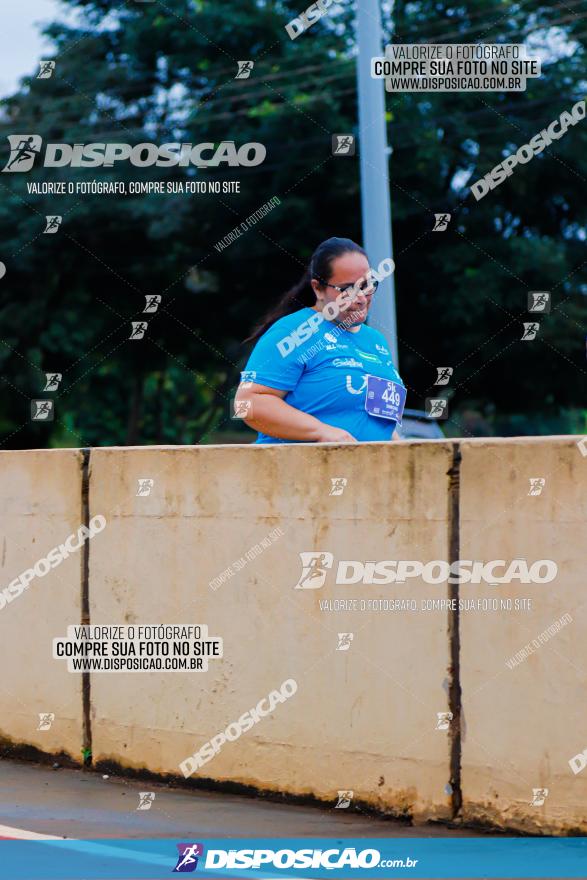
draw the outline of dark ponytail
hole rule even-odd
[[[277,320],[302,308],[315,305],[316,297],[310,282],[313,278],[325,283],[330,279],[332,262],[337,258],[348,252],[357,252],[366,256],[365,250],[349,238],[331,237],[320,244],[316,249],[310,260],[309,265],[299,282],[284,294],[277,304],[272,307],[245,342],[256,342]]]

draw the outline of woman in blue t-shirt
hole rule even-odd
[[[243,371],[235,402],[235,414],[260,433],[257,443],[306,442],[350,442],[391,439],[405,402],[405,392],[383,335],[365,323],[380,275],[371,271],[365,251],[350,239],[334,237],[318,245],[303,279],[285,295],[248,340],[257,342]],[[379,265],[388,264],[387,275],[394,269],[390,259]]]

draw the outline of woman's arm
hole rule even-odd
[[[286,403],[283,398],[288,392],[253,383],[247,383],[240,386],[235,397],[235,405],[239,402],[247,402],[249,413],[244,419],[247,425],[257,431],[278,439],[314,442],[357,442],[353,436],[347,431],[327,425],[314,417],[295,408]]]

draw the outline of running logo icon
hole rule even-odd
[[[338,496],[342,495],[346,486],[348,481],[346,477],[335,477],[331,479],[331,490],[329,494],[331,496]]]
[[[451,214],[435,214],[435,223],[432,231],[437,232],[443,232],[447,229],[451,219]]]
[[[351,648],[351,643],[354,637],[354,633],[338,633],[338,638],[337,651],[347,651]]]
[[[9,159],[2,172],[24,172],[28,171],[33,167],[35,160],[41,149],[42,143],[42,139],[40,135],[7,135],[11,151]]]
[[[200,843],[177,843],[178,854],[177,863],[173,869],[173,872],[192,872],[196,869],[198,862],[198,858],[202,856],[204,851],[204,846]]]
[[[536,338],[539,328],[539,322],[523,322],[524,332],[521,338],[521,341],[530,341]]]
[[[436,730],[445,730],[449,729],[450,723],[453,718],[453,712],[437,712],[437,719]]]
[[[438,398],[427,398],[425,402],[425,411],[428,418],[439,419],[446,419],[448,416],[448,399]]]
[[[248,79],[252,71],[254,66],[254,62],[249,60],[238,60],[238,70],[235,79]]]
[[[46,218],[46,226],[44,230],[44,234],[55,234],[58,230],[62,222],[62,215],[47,215]]]
[[[302,565],[302,573],[294,589],[319,589],[324,585],[328,568],[332,568],[334,560],[333,554],[328,552],[300,552],[300,557]]]
[[[62,373],[45,373],[46,379],[46,383],[42,391],[54,391],[58,390],[62,377]]]
[[[40,70],[36,78],[41,79],[46,79],[51,78],[53,73],[55,69],[55,61],[39,61]]]
[[[129,337],[130,340],[139,340],[143,338],[148,327],[148,323],[143,321],[138,322],[131,322],[132,326],[131,334]]]
[[[542,806],[544,803],[547,796],[548,796],[549,790],[548,788],[533,788],[533,795],[532,800],[530,803],[531,806]]]
[[[154,792],[139,792],[139,803],[136,809],[141,811],[150,809],[154,801],[156,796]]]
[[[40,731],[49,730],[55,718],[55,713],[39,713],[39,725],[37,729]]]
[[[530,489],[527,495],[533,496],[537,496],[541,494],[546,482],[546,478],[529,478],[530,484]]]
[[[143,313],[155,313],[162,299],[161,295],[145,295],[146,304]]]
[[[334,134],[332,137],[332,154],[338,156],[342,155],[349,156],[355,156],[355,139],[353,135],[347,134]]]
[[[550,313],[551,299],[551,293],[548,291],[532,291],[528,293],[528,311],[532,313],[540,312],[541,313]]]
[[[251,417],[252,413],[252,402],[248,400],[234,400],[234,412],[231,418],[238,419],[246,419]]]
[[[54,421],[54,400],[31,400],[31,419],[34,421]]]
[[[434,384],[438,386],[439,385],[447,385],[449,381],[453,374],[454,370],[452,367],[437,367],[437,378]]]

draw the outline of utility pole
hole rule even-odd
[[[376,269],[381,259],[393,257],[387,139],[386,134],[384,80],[371,78],[371,58],[383,56],[380,0],[359,0],[357,17],[358,35],[358,56],[357,60],[359,123],[359,149],[362,211],[363,244],[369,256],[372,268]],[[394,274],[381,283],[372,301],[369,316],[369,323],[386,337],[395,365],[398,366],[398,353],[396,319]]]

